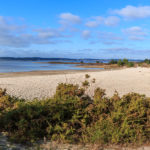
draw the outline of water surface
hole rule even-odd
[[[89,68],[82,68],[76,67],[76,64],[54,64],[42,63],[38,63],[35,61],[31,61],[15,60],[0,60],[0,73],[15,72],[22,72],[42,70],[80,70],[91,69]],[[47,62],[45,61],[37,61],[40,62]],[[95,68],[90,68],[93,69]]]

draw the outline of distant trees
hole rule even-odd
[[[146,59],[145,58],[144,63],[149,64],[150,64],[150,59]]]
[[[119,59],[120,60],[113,60],[113,59],[108,63],[111,64],[117,64],[119,66],[124,66],[133,67],[134,65],[134,63],[133,62],[129,62],[129,60],[125,58],[123,60]]]

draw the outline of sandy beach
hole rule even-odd
[[[6,88],[8,93],[14,96],[15,96],[31,100],[35,98],[44,98],[53,96],[54,93],[58,84],[64,82],[68,83],[72,83],[81,85],[81,84],[85,79],[85,74],[89,74],[90,76],[89,81],[90,81],[94,78],[96,79],[96,83],[91,85],[91,86],[87,92],[92,95],[93,91],[96,87],[100,87],[104,89],[106,89],[106,94],[111,97],[116,89],[119,93],[121,95],[131,92],[136,92],[141,94],[145,94],[146,96],[150,96],[150,68],[143,68],[137,67],[139,68],[128,68],[116,70],[108,70],[80,71],[38,71],[34,72],[16,73],[4,73],[0,74],[0,87],[2,88]]]

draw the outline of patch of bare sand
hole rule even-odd
[[[92,95],[94,88],[99,86],[100,87],[106,89],[106,94],[111,97],[116,89],[119,93],[121,95],[131,92],[136,92],[141,94],[145,94],[146,96],[150,96],[150,68],[143,68],[137,67],[139,68],[129,68],[117,70],[95,71],[79,71],[63,72],[59,72],[52,74],[46,72],[46,74],[42,73],[42,72],[39,74],[35,72],[32,74],[25,73],[25,75],[19,76],[17,74],[12,76],[9,76],[9,74],[5,75],[3,74],[2,78],[0,78],[0,87],[2,88],[6,88],[8,93],[15,96],[20,97],[27,99],[40,98],[47,97],[51,97],[54,93],[59,82],[60,83],[65,82],[69,83],[80,84],[85,80],[85,74],[88,74],[87,73],[91,76],[89,80],[96,79],[96,83],[89,88],[88,92]]]

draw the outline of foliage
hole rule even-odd
[[[117,63],[118,65],[119,66],[123,66],[125,64],[121,59],[120,60],[119,59]]]
[[[85,78],[88,78],[86,79],[90,78],[90,75],[89,74],[85,74]]]
[[[91,86],[89,85],[89,81],[85,80],[86,81],[82,82],[82,86],[85,87]]]
[[[143,61],[147,64],[150,64],[150,59],[146,59]]]
[[[127,66],[130,67],[134,67],[134,63],[132,62],[128,62]]]
[[[110,64],[117,64],[117,60],[112,59],[109,63]]]
[[[100,143],[98,144],[113,143],[117,144],[126,143],[142,143],[149,142],[150,136],[150,98],[134,93],[130,93],[120,97],[116,91],[111,98],[106,97],[105,90],[99,88],[95,89],[93,98],[91,98],[85,94],[85,89],[81,88],[77,85],[61,83],[57,86],[55,95],[52,98],[39,101],[40,100],[27,101],[21,100],[14,97],[9,96],[6,92],[6,90],[0,90],[0,132],[7,132],[11,140],[18,142],[33,142],[40,139],[46,138],[50,140],[56,140],[64,142],[75,143],[79,142],[86,143]]]

